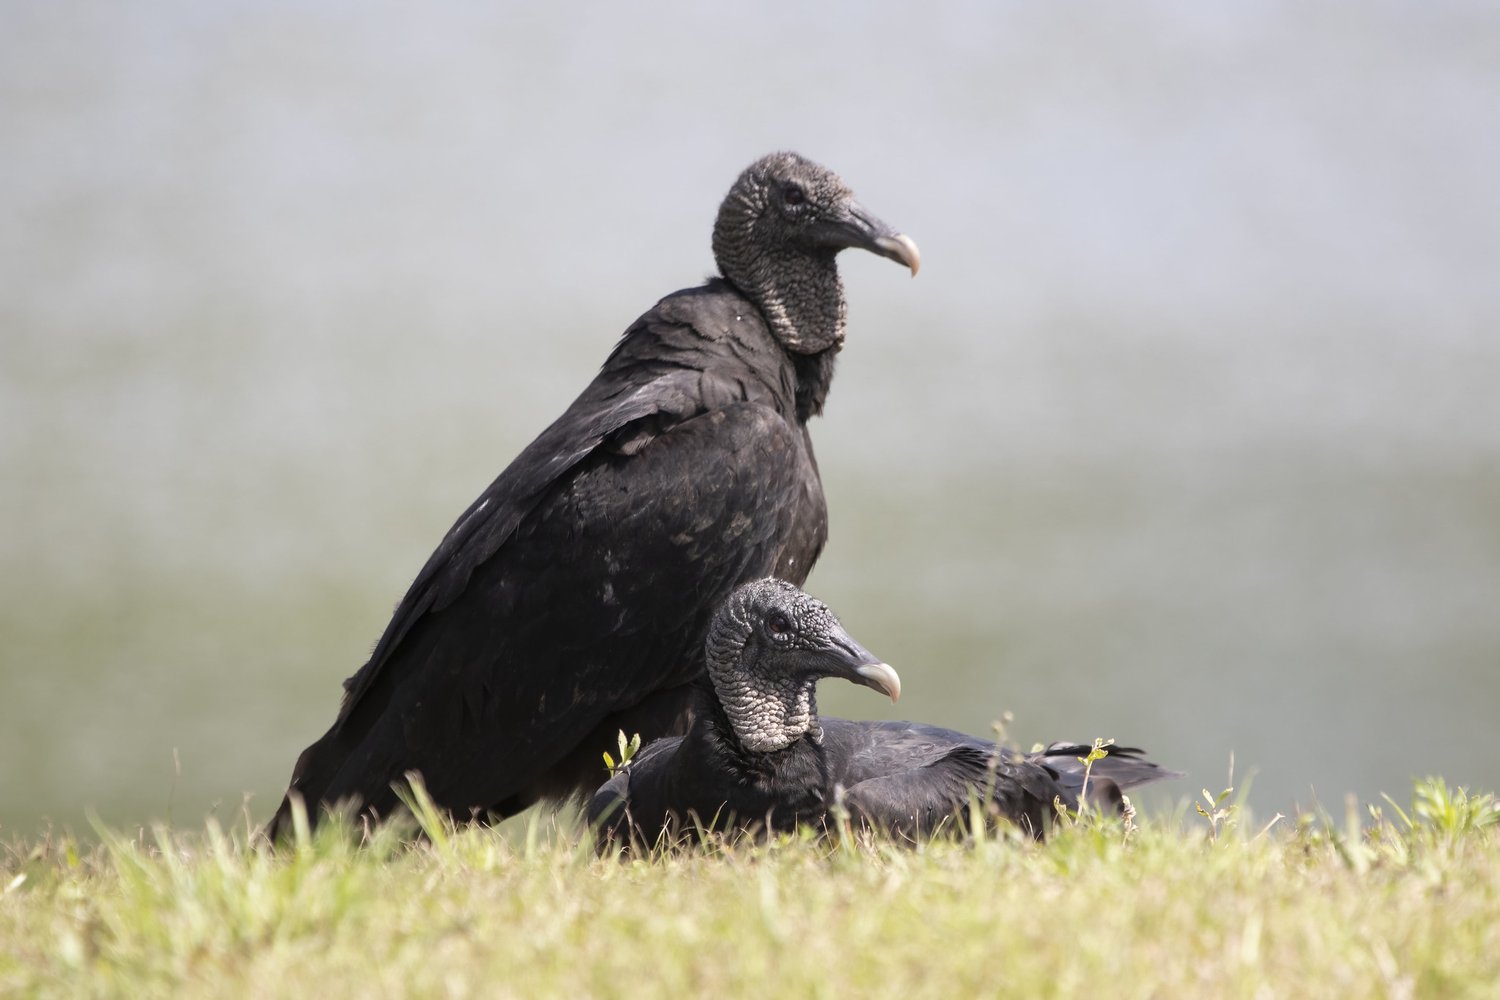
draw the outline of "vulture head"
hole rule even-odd
[[[904,264],[915,276],[921,263],[916,243],[862,208],[844,182],[832,171],[795,153],[780,151],[754,162],[740,175],[721,205],[712,237],[715,258],[723,277],[759,306],[784,348],[796,354],[818,354],[843,343],[846,304],[834,260],[840,250],[859,248]]]
[[[785,581],[769,578],[741,585],[715,613],[708,630],[706,645],[708,672],[716,694],[742,747],[755,753],[783,749],[806,734],[821,742],[814,695],[817,681],[824,677],[839,677],[880,691],[895,701],[900,695],[900,680],[895,670],[867,651],[849,635],[826,605]]]

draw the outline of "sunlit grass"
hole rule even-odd
[[[0,865],[0,995],[116,995],[855,996],[1075,995],[1087,989],[1111,996],[1492,996],[1500,977],[1500,814],[1490,796],[1473,796],[1435,780],[1419,783],[1411,803],[1266,824],[1252,822],[1230,802],[1215,823],[1146,822],[1128,834],[1116,823],[1067,824],[1045,845],[1006,835],[944,841],[911,850],[876,841],[832,843],[808,835],[629,860],[596,859],[575,827],[535,817],[520,833],[452,826],[427,816],[428,839],[413,845],[390,829],[361,844],[345,824],[329,823],[274,854],[246,824],[232,831],[211,820],[202,831],[150,830],[132,838],[100,827],[94,847],[61,835],[9,846]]]

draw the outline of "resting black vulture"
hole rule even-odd
[[[1056,743],[1037,753],[1022,754],[981,739],[921,723],[819,719],[814,690],[820,677],[842,677],[898,697],[901,685],[896,673],[851,638],[826,606],[785,581],[765,579],[740,586],[711,620],[706,642],[707,672],[712,683],[686,736],[660,739],[648,745],[598,790],[587,811],[600,849],[675,842],[701,829],[737,832],[827,825],[840,804],[854,823],[910,839],[930,834],[969,806],[972,794],[984,799],[987,811],[1043,838],[1056,798],[1077,809],[1090,745]],[[1108,747],[1108,755],[1092,763],[1086,794],[1089,802],[1121,808],[1123,789],[1176,774],[1143,759],[1135,748]]]
[[[865,211],[835,173],[791,152],[755,161],[736,181],[718,211],[712,247],[722,277],[666,297],[629,327],[591,384],[464,512],[416,577],[366,663],[348,682],[341,711],[328,733],[302,753],[269,834],[286,831],[293,795],[302,797],[314,822],[320,806],[353,801],[369,817],[385,816],[397,802],[391,784],[418,770],[435,802],[458,817],[511,814],[540,799],[588,794],[604,775],[600,754],[622,728],[648,738],[683,730],[690,707],[689,688],[702,672],[702,637],[711,613],[738,584],[770,574],[803,581],[826,540],[826,506],[805,422],[822,410],[844,333],[845,302],[835,257],[844,248],[862,248],[918,270],[917,245]]]

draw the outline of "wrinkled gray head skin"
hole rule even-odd
[[[841,179],[828,169],[793,152],[779,152],[756,161],[741,174],[722,203],[712,236],[715,258],[723,276],[759,306],[784,348],[797,353],[815,354],[843,344],[846,307],[834,257],[842,248],[860,248],[900,262],[916,274],[921,261],[916,244],[864,210]]]
[[[843,628],[828,607],[785,581],[768,578],[741,585],[723,604],[710,623],[706,643],[708,673],[727,716],[743,748],[757,753],[782,749],[806,734],[821,743],[815,700],[816,681],[823,677],[840,677],[885,693],[895,702],[901,692],[897,672],[864,649]]]

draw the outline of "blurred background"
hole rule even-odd
[[[129,5],[6,0],[0,17],[0,834],[31,835],[47,820],[80,829],[87,806],[115,825],[273,810],[299,751],[323,732],[401,593],[458,513],[577,394],[634,316],[712,271],[708,232],[719,200],[741,168],[770,149],[794,148],[835,168],[873,211],[921,243],[921,277],[869,255],[844,256],[850,332],[826,415],[813,428],[831,507],[832,540],[808,586],[907,680],[898,709],[852,686],[824,685],[825,713],[918,718],[983,734],[1007,710],[1018,742],[1115,736],[1190,774],[1162,802],[1256,772],[1250,800],[1258,814],[1407,792],[1414,775],[1500,787],[1493,736],[1500,693],[1500,10],[1490,3],[890,3],[423,5],[162,0]]]

